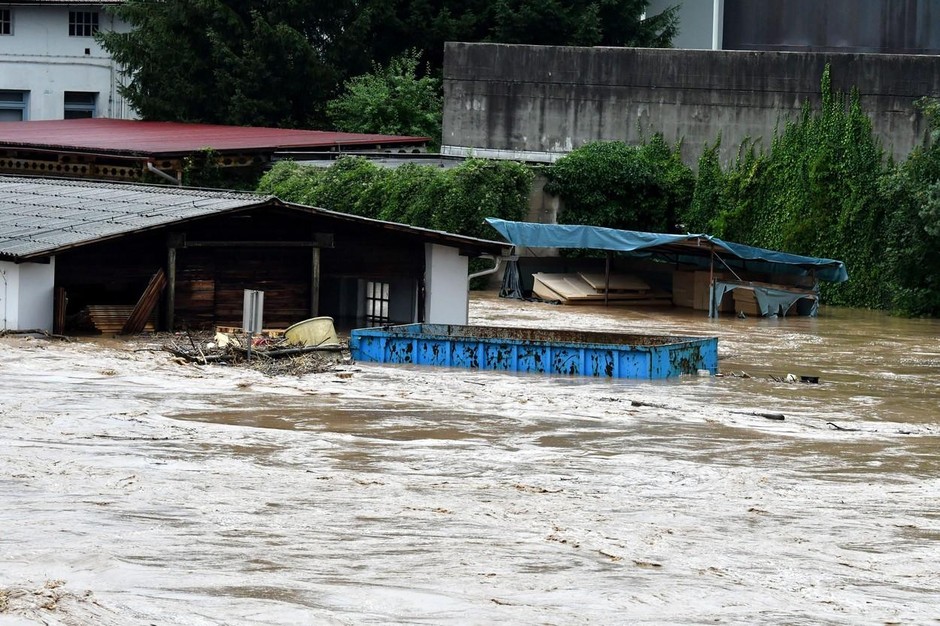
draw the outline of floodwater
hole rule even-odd
[[[659,382],[616,381],[356,364],[336,373],[277,378],[232,368],[183,365],[145,343],[0,339],[0,624],[521,624],[700,623],[875,624],[940,623],[940,321],[895,319],[873,312],[823,308],[819,318],[706,320],[701,314],[560,306],[505,301],[483,294],[470,303],[473,324],[719,336],[721,377],[691,377]],[[819,377],[819,384],[786,383],[786,375]]]

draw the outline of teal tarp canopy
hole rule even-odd
[[[540,224],[485,218],[508,242],[518,247],[578,248],[619,252],[642,256],[666,254],[677,262],[704,267],[708,265],[710,255],[714,251],[726,266],[770,273],[784,273],[800,275],[813,275],[817,278],[832,282],[843,282],[849,279],[843,262],[837,260],[797,255],[728,242],[706,234],[691,234],[683,235],[642,232],[583,225]]]

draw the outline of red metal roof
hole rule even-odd
[[[93,118],[85,119],[14,122],[0,122],[0,147],[10,146],[138,155],[171,155],[186,154],[207,148],[222,152],[271,151],[278,149],[327,149],[347,146],[392,145],[426,143],[429,138],[270,128]]]
[[[77,7],[87,6],[92,7],[100,5],[117,5],[124,4],[126,0],[36,0],[21,0],[12,2],[5,2],[2,4],[15,6],[22,5],[73,5]]]

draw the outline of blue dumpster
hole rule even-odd
[[[408,324],[352,330],[350,341],[351,355],[356,361],[455,367],[496,371],[540,373],[613,378],[660,379],[707,370],[709,374],[716,374],[718,368],[717,337],[683,337],[582,331],[429,324]]]

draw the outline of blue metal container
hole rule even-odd
[[[352,330],[349,346],[354,360],[370,362],[446,366],[498,371],[523,372],[619,378],[658,379],[687,374],[695,374],[704,369],[714,375],[718,369],[717,337],[703,338],[623,334],[619,333],[424,324],[409,324]]]

